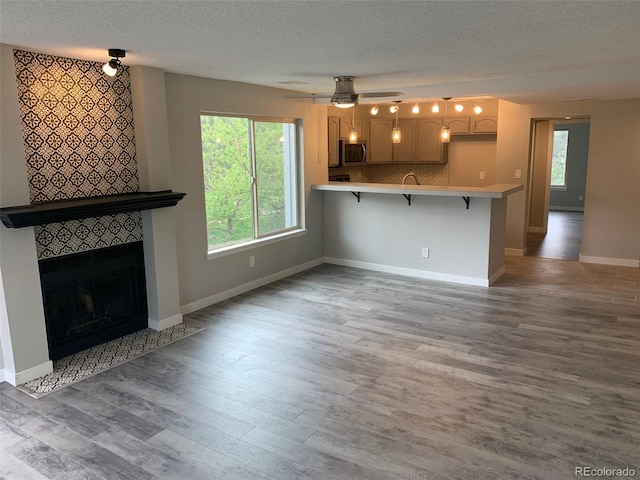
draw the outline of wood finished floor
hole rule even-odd
[[[507,259],[507,272],[491,289],[461,286],[329,265],[324,265],[190,315],[187,320],[207,326],[207,330],[36,401],[5,383],[0,386],[0,479],[221,479],[334,480],[431,479],[574,479],[574,466],[640,468],[640,269],[580,264],[572,262],[522,257]]]
[[[535,233],[527,233],[527,255],[538,257],[578,261],[581,250],[583,219],[583,212],[555,211],[549,211],[547,230],[547,234]]]

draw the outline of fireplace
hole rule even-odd
[[[132,243],[39,261],[39,266],[50,360],[55,360],[98,344],[147,328],[147,302],[144,263],[143,242]]]

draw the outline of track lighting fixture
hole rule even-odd
[[[377,105],[374,105],[371,109],[370,111],[371,115],[375,115],[374,116],[378,114],[379,109]]]
[[[474,112],[478,115],[482,113],[483,110],[482,107],[476,104],[473,107]]]
[[[412,108],[412,113],[415,114],[419,114],[420,112],[420,108],[418,103],[416,103]]]
[[[397,113],[399,109],[399,106],[397,105],[392,105],[389,110],[391,114],[392,113]]]
[[[464,105],[460,104],[462,103],[457,103],[454,107],[457,112],[462,112],[464,109]]]
[[[431,109],[432,113],[439,113],[439,111],[440,111],[438,102],[434,102],[432,107]]]
[[[109,76],[113,77],[118,74],[118,69],[121,65],[120,58],[125,58],[126,54],[125,50],[119,49],[109,49],[108,52],[109,56],[113,58],[104,64],[102,68],[103,72]]]

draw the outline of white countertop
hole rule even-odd
[[[504,198],[513,193],[523,190],[524,186],[519,184],[495,184],[485,187],[440,186],[430,185],[409,185],[389,184],[367,183],[343,182],[326,182],[328,183],[312,185],[311,189],[325,191],[337,191],[388,194],[421,195],[428,196],[459,196],[477,198]]]

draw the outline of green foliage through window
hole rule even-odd
[[[208,244],[210,250],[225,246],[243,242],[298,227],[296,123],[292,120],[247,118],[202,114],[201,119],[201,132]]]
[[[551,187],[566,187],[567,158],[569,131],[567,130],[555,130],[553,136],[552,164],[551,167]]]

